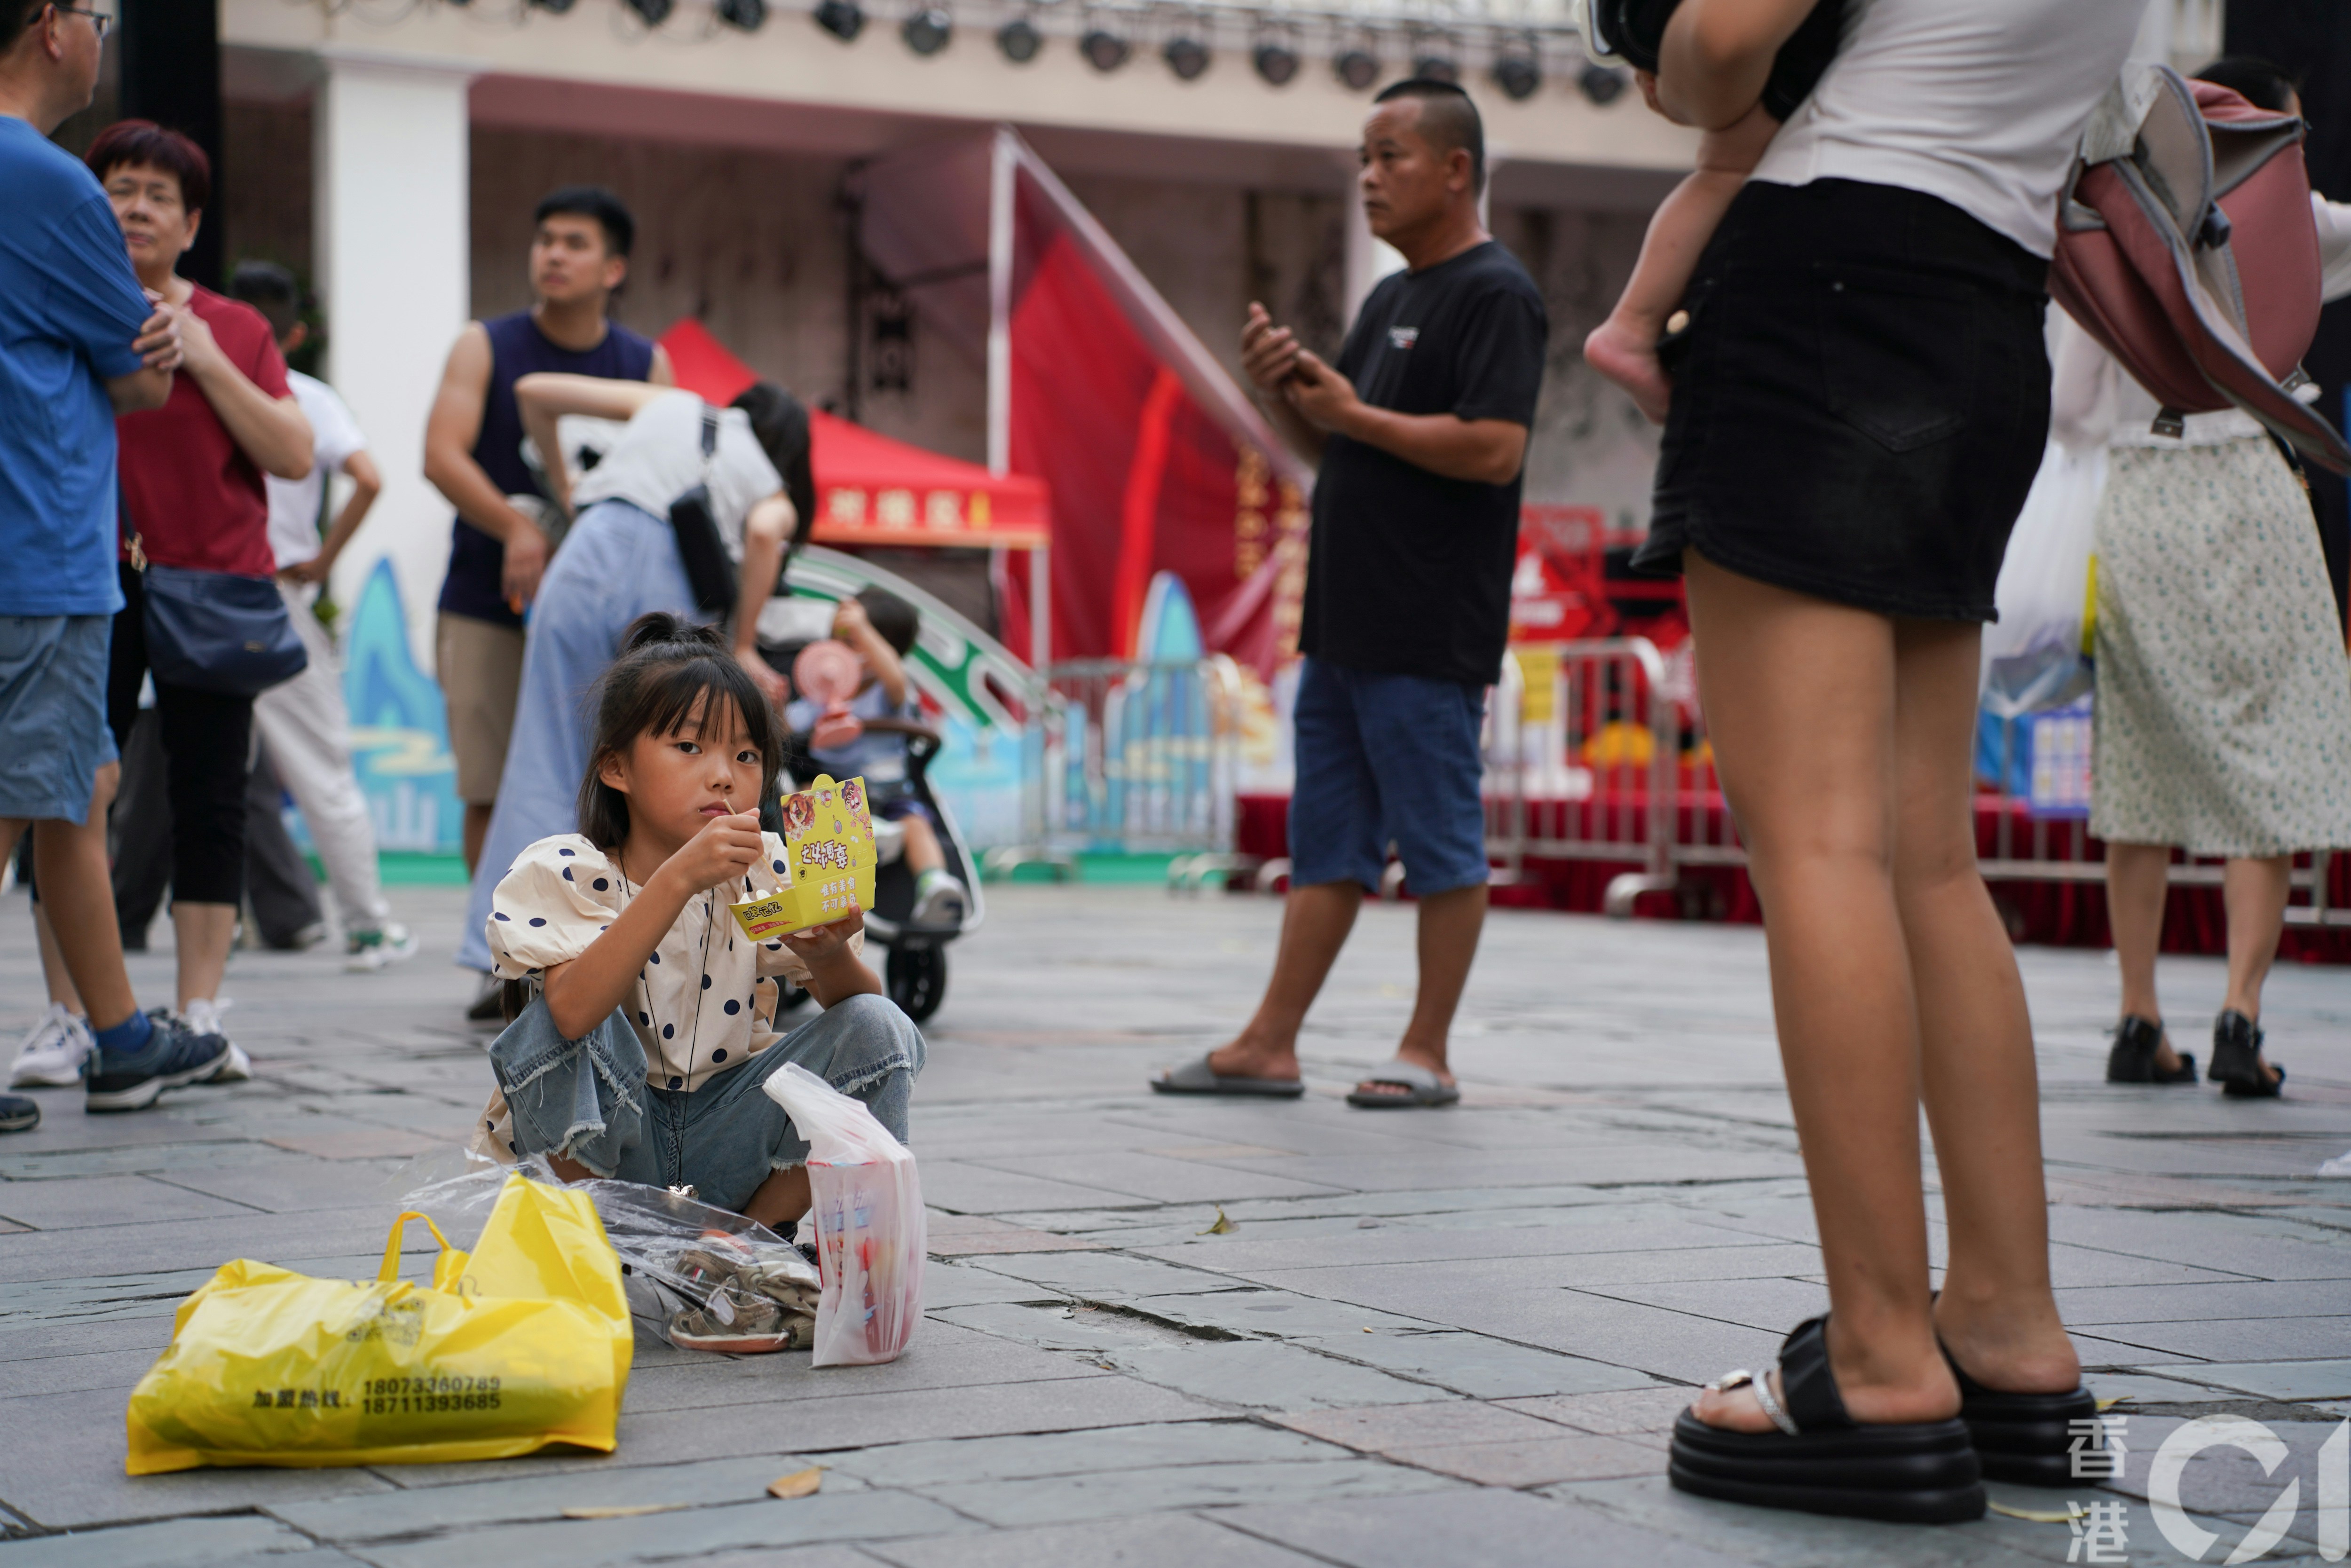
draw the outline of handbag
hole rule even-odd
[[[737,569],[726,549],[717,527],[707,482],[708,470],[715,455],[719,426],[716,412],[706,404],[703,407],[700,441],[705,478],[674,501],[668,513],[677,546],[698,610],[723,618],[737,607],[740,591]]]
[[[142,621],[149,667],[159,681],[232,696],[252,697],[303,672],[308,656],[273,580],[150,563],[138,533],[130,535],[132,564],[141,574]]]

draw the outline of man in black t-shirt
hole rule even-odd
[[[1231,1044],[1153,1082],[1164,1092],[1298,1095],[1297,1033],[1395,841],[1419,909],[1420,992],[1395,1060],[1356,1086],[1351,1103],[1378,1107],[1447,1104],[1459,1097],[1447,1063],[1447,1033],[1483,925],[1487,875],[1479,742],[1487,687],[1497,679],[1505,643],[1524,455],[1543,370],[1547,325],[1541,297],[1521,267],[1479,224],[1483,134],[1475,107],[1458,86],[1415,78],[1384,90],[1364,127],[1361,191],[1371,230],[1404,255],[1409,269],[1384,279],[1365,300],[1334,368],[1316,358],[1253,304],[1241,338],[1245,367],[1282,439],[1318,465],[1295,722],[1297,770],[1288,829],[1293,873],[1274,974],[1254,1019]]]

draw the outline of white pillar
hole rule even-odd
[[[433,622],[449,550],[451,507],[423,477],[423,431],[449,346],[470,316],[468,68],[451,63],[329,48],[315,109],[315,269],[327,321],[327,376],[354,412],[383,476],[384,491],[357,538],[336,566],[333,587],[339,603],[353,608],[378,559],[390,558],[398,581],[417,668],[433,670]]]

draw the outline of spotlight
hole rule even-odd
[[[946,47],[953,37],[953,20],[945,10],[932,6],[915,12],[905,18],[901,26],[901,36],[907,47],[919,57],[934,56]]]
[[[1586,65],[1578,75],[1577,85],[1582,93],[1595,106],[1605,107],[1623,95],[1627,85],[1623,72],[1594,63]]]
[[[1358,91],[1366,90],[1377,81],[1380,74],[1380,64],[1375,56],[1362,47],[1352,47],[1342,52],[1334,59],[1334,68],[1339,78],[1347,88]]]
[[[559,15],[567,13],[571,9],[574,0],[528,0],[528,4],[538,8],[546,10],[552,14]]]
[[[1413,61],[1413,76],[1458,86],[1459,75],[1458,64],[1452,57],[1433,52],[1416,55]]]
[[[862,30],[866,21],[865,14],[855,0],[821,0],[812,14],[817,26],[844,43],[853,41]]]
[[[755,31],[763,26],[767,18],[767,0],[716,0],[714,10],[717,19],[723,24],[746,32]]]
[[[1507,97],[1515,101],[1522,101],[1533,96],[1541,87],[1543,77],[1539,57],[1531,40],[1523,40],[1504,49],[1496,58],[1492,71],[1494,80]]]
[[[1253,67],[1263,80],[1275,87],[1285,86],[1296,77],[1301,61],[1296,50],[1285,43],[1270,41],[1259,43],[1253,52]]]
[[[1085,33],[1080,42],[1080,52],[1096,70],[1104,73],[1115,71],[1128,60],[1131,50],[1126,39],[1101,26],[1095,26]]]
[[[996,41],[1001,53],[1013,63],[1025,64],[1034,60],[1041,50],[1043,39],[1038,29],[1026,17],[1017,17],[1003,25],[996,34]]]
[[[1163,57],[1172,72],[1181,80],[1193,81],[1204,74],[1211,63],[1211,52],[1203,41],[1187,34],[1179,34],[1166,41],[1162,51]]]
[[[627,6],[640,17],[648,27],[658,27],[670,15],[674,7],[674,0],[623,0]]]

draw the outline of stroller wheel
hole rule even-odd
[[[945,950],[939,946],[899,945],[892,948],[886,964],[885,979],[889,996],[911,1019],[920,1023],[934,1014],[942,1001],[946,983],[946,963]]]

